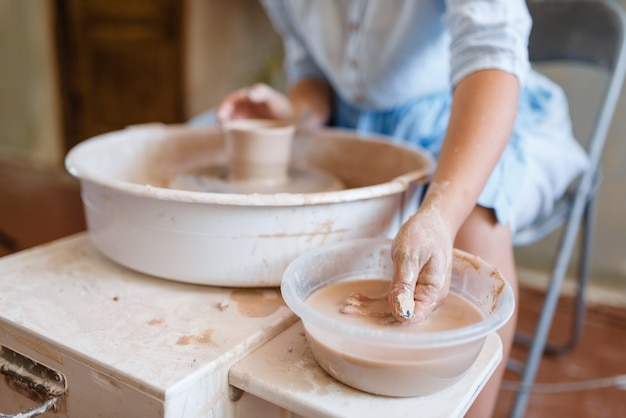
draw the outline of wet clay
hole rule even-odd
[[[323,171],[310,169],[298,169],[290,167],[292,142],[296,128],[288,122],[275,120],[251,119],[230,121],[225,127],[227,165],[202,168],[178,174],[170,181],[168,187],[182,190],[221,193],[240,193],[244,194],[257,193],[267,194],[284,193],[312,193],[342,190],[346,187],[339,179]]]
[[[262,186],[286,183],[288,179],[288,168],[291,157],[291,148],[295,131],[295,126],[289,122],[276,120],[250,119],[229,121],[225,126],[226,144],[229,171],[228,180],[232,182],[240,182],[255,183]]]
[[[307,330],[307,339],[314,355],[320,366],[339,381],[358,389],[379,395],[400,397],[426,395],[444,389],[460,379],[470,367],[482,347],[484,339],[451,347],[433,347],[397,349],[388,345],[363,342],[337,335],[324,334],[322,339]],[[389,281],[381,279],[342,282],[318,290],[307,299],[307,304],[327,316],[362,328],[402,333],[416,333],[449,330],[469,325],[482,320],[484,316],[472,303],[457,294],[451,293],[442,306],[433,313],[426,322],[418,325],[409,325],[393,322],[387,300]]]
[[[265,317],[271,315],[281,307],[284,306],[283,300],[276,291],[265,290],[261,289],[238,289],[231,292],[231,299],[237,303],[239,313],[245,317],[252,318]]]
[[[307,300],[307,304],[327,316],[365,328],[383,328],[387,331],[391,330],[390,325],[398,324],[392,320],[387,296],[389,288],[389,281],[382,279],[374,280],[356,280],[337,283],[323,288],[313,293]],[[443,304],[422,324],[393,327],[398,332],[428,332],[449,330],[464,327],[482,321],[485,315],[472,303],[458,294],[450,293]]]
[[[197,335],[188,335],[179,337],[179,338],[175,344],[185,346],[190,345],[195,345],[206,346],[215,344],[212,337],[214,330],[210,329],[206,329]]]
[[[249,194],[253,193],[264,194],[287,193],[314,193],[344,190],[345,186],[339,179],[326,172],[310,169],[291,168],[288,173],[288,178],[286,182],[268,182],[264,183],[243,181],[228,181],[228,166],[214,166],[190,171],[178,174],[170,180],[168,187],[173,189],[217,193],[226,193]]]

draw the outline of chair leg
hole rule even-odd
[[[573,212],[566,226],[555,262],[552,276],[547,291],[536,329],[533,338],[529,339],[530,350],[524,367],[518,392],[513,406],[511,418],[520,418],[524,415],[530,396],[530,391],[535,379],[547,342],[547,338],[550,330],[573,249],[586,209],[587,202],[578,201],[574,205]]]
[[[565,276],[569,259],[569,253],[561,247],[554,272],[549,286],[534,336],[531,340],[530,349],[523,372],[519,390],[516,398],[511,417],[516,418],[522,418],[530,396],[530,389],[533,383],[546,345],[548,333],[549,333]]]
[[[588,203],[585,209],[581,239],[581,245],[580,258],[578,272],[579,276],[578,278],[577,291],[574,312],[574,316],[570,338],[566,343],[558,344],[547,343],[545,352],[549,354],[563,354],[574,348],[579,343],[583,331],[586,311],[585,296],[587,286],[589,281],[590,273],[591,250],[596,206],[596,201],[593,197]]]
[[[590,250],[591,233],[594,211],[595,198],[599,178],[597,173],[582,178],[579,190],[574,199],[569,217],[564,230],[553,271],[535,333],[530,345],[530,349],[522,375],[519,389],[515,399],[511,415],[512,418],[520,418],[524,415],[530,396],[530,392],[535,379],[542,356],[546,347],[548,334],[552,325],[555,311],[576,240],[581,226],[586,230],[583,240],[584,244],[581,269],[583,273],[578,304],[584,307],[584,291],[588,277],[588,261]],[[582,316],[581,316],[575,320],[582,326]]]
[[[563,343],[555,343],[548,341],[544,350],[546,354],[556,355],[563,354],[571,350],[579,343],[582,336],[586,311],[585,297],[586,291],[590,276],[591,249],[593,236],[596,202],[594,193],[585,206],[583,217],[583,223],[581,233],[581,244],[576,297],[573,313],[572,329],[569,339]],[[532,344],[533,336],[527,333],[517,331],[515,337],[514,342],[516,344],[528,347]],[[509,369],[521,374],[519,365],[515,365],[511,362]]]

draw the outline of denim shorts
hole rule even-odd
[[[559,86],[533,70],[529,75],[527,82],[520,94],[518,112],[513,132],[505,149],[476,202],[481,206],[493,209],[499,224],[509,224],[513,232],[530,224],[539,216],[551,212],[555,201],[566,191],[568,186],[588,165],[587,155],[577,140],[573,136],[566,97]],[[448,123],[452,99],[450,90],[440,93],[414,99],[405,104],[389,110],[362,110],[336,96],[333,119],[333,126],[351,129],[365,133],[377,133],[389,136],[392,141],[412,144],[428,151],[437,159]]]

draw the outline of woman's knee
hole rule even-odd
[[[463,224],[457,233],[455,240],[455,247],[466,251],[468,246],[474,246],[480,243],[486,244],[485,239],[497,239],[497,235],[504,235],[508,228],[498,224],[494,211],[492,209],[476,205]]]
[[[476,206],[459,230],[455,238],[455,247],[481,257],[487,262],[496,264],[505,263],[509,264],[513,263],[513,248],[511,234],[508,225],[503,225],[498,222],[492,209]]]

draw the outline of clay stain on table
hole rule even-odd
[[[231,294],[231,299],[237,303],[238,311],[242,316],[256,318],[269,316],[279,309],[280,307],[285,306],[284,302],[277,291],[262,289],[236,289]]]
[[[176,343],[176,344],[185,346],[190,345],[200,345],[204,346],[213,345],[216,343],[212,339],[212,335],[215,331],[212,329],[207,329],[196,335],[180,336]]]
[[[314,359],[304,333],[303,332],[298,335],[298,340],[286,347],[285,351],[279,352],[275,354],[280,361],[279,366],[273,371],[276,373],[284,373],[287,377],[284,383],[292,390],[304,393],[315,393],[319,395],[326,395],[330,393],[329,386],[335,383],[335,379],[325,372]],[[298,371],[294,373],[294,368]]]

